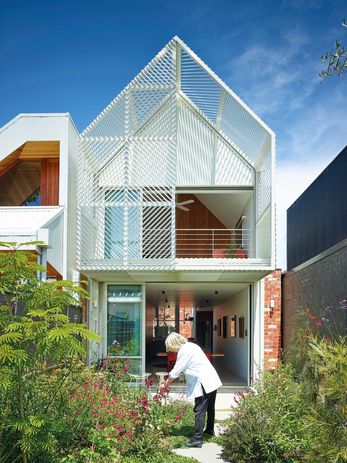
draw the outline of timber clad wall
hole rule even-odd
[[[213,257],[213,250],[215,247],[225,250],[230,244],[230,237],[223,231],[219,232],[218,230],[226,230],[225,226],[194,194],[177,194],[176,199],[177,204],[178,203],[193,199],[194,203],[188,204],[189,212],[183,211],[177,207],[176,212],[176,229],[188,229],[193,230],[200,229],[194,234],[187,234],[185,238],[180,237],[176,244],[176,253],[178,257]],[[213,241],[211,229],[214,229],[214,236],[217,240]],[[207,229],[205,233],[202,229]]]
[[[264,370],[270,370],[276,368],[281,358],[281,270],[276,270],[264,279]]]
[[[176,210],[176,229],[225,229],[225,225],[218,219],[214,215],[195,195],[191,194],[179,194],[176,198],[177,203],[183,202],[189,200],[194,200],[194,203],[188,204],[185,206],[190,209],[188,213],[178,208]]]
[[[40,198],[40,205],[45,206],[52,206],[59,205],[59,159],[41,159],[41,175]]]

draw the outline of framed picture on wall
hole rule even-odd
[[[236,336],[236,316],[234,315],[232,316],[230,316],[230,337],[235,338]]]
[[[221,336],[221,319],[218,319],[217,322],[217,336]]]
[[[245,336],[245,319],[242,315],[242,317],[239,317],[239,338],[244,338]]]
[[[223,318],[223,338],[227,338],[227,326],[228,318],[229,317],[225,316]]]

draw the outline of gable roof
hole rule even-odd
[[[274,136],[273,132],[218,76],[176,35],[93,121],[82,133],[82,137],[122,138],[135,135],[147,120],[167,101],[174,95],[178,94],[191,103],[220,135],[228,141],[239,154],[253,166],[270,148],[270,138]]]

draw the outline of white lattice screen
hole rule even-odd
[[[271,151],[264,157],[264,150],[271,137],[270,131],[181,40],[175,37],[134,79],[81,134],[79,150],[78,205],[78,246],[79,264],[82,269],[172,268],[175,257],[175,190],[177,186],[187,185],[212,186],[254,186],[256,170],[258,189],[258,214],[265,209],[271,198]],[[264,160],[262,167],[258,167],[257,161],[261,156]]]

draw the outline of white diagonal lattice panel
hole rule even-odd
[[[177,140],[177,186],[188,185],[209,185],[213,184],[213,162],[214,140],[214,133],[212,128],[181,99],[178,99],[178,117]]]
[[[180,78],[181,89],[185,94],[213,123],[217,123],[218,110],[220,102],[221,92],[221,88],[206,70],[199,65],[189,53],[182,49],[180,50],[181,66],[181,80]]]
[[[226,94],[224,100],[223,108],[221,116],[220,129],[227,137],[239,147],[249,160],[254,163],[260,154],[263,146],[266,140],[270,136],[250,114],[230,95]]]
[[[174,94],[175,90],[175,63],[172,44],[169,44],[128,86],[122,93],[86,130],[81,138],[80,148],[81,158],[80,165],[85,174],[79,184],[80,195],[79,208],[79,241],[81,250],[80,261],[81,268],[107,268],[111,269],[138,268],[148,264],[148,260],[161,260],[160,265],[170,266],[173,258],[174,215],[175,211],[175,137],[176,115]],[[115,128],[115,121],[120,113],[118,101],[122,101],[123,137],[119,137],[119,133]]]
[[[134,85],[151,85],[176,86],[176,69],[174,59],[176,46],[174,39],[165,46],[164,48],[135,78],[130,84],[131,88]]]
[[[168,90],[158,89],[140,89],[136,87],[129,92],[130,123],[130,133],[132,134],[136,132],[140,127],[148,118],[160,105],[167,96],[172,93],[172,89]]]
[[[125,135],[125,117],[126,103],[125,94],[122,94],[109,105],[93,122],[84,132],[85,135],[91,137],[102,137],[109,136],[112,132],[112,136],[116,137]]]
[[[177,185],[203,185],[210,186],[217,185],[250,186],[254,186],[254,169],[244,159],[217,131],[213,129],[208,121],[203,115],[198,113],[196,109],[182,98],[180,98],[177,143]]]
[[[272,188],[271,169],[271,156],[270,143],[268,143],[268,149],[260,168],[257,172],[257,220],[261,217],[264,212],[269,206],[271,203]]]
[[[136,138],[140,137],[144,138],[149,137],[155,137],[159,138],[164,137],[176,137],[176,94],[165,100],[160,108],[151,115],[141,127],[137,130],[136,134]]]
[[[124,137],[82,137],[79,144],[80,161],[82,165],[85,161],[89,163],[93,168],[97,170],[103,167],[109,160],[113,158],[116,154],[124,145],[126,141]]]
[[[130,149],[129,166],[129,178],[132,185],[144,187],[152,185],[165,187],[175,182],[175,157],[173,142],[169,139],[148,139],[137,139],[129,142]]]
[[[173,39],[157,55],[128,85],[82,133],[82,136],[117,136],[128,135],[129,127],[129,122],[131,115],[130,101],[131,93],[135,91],[155,91],[165,97],[165,93],[174,90],[176,85],[176,70],[175,55],[176,45]],[[146,108],[140,110],[142,115]],[[158,96],[156,100],[158,104]],[[134,117],[136,117],[136,111]]]
[[[177,186],[255,186],[255,171],[257,172],[256,197],[257,219],[261,216],[271,203],[271,146],[273,135],[266,125],[176,36],[157,55],[86,129],[81,136],[79,152],[78,209],[78,252],[81,269],[155,269],[172,268],[175,256],[175,195]]]
[[[244,159],[236,152],[230,146],[222,137],[218,136],[217,139],[215,168],[215,184],[218,185],[249,186],[254,186],[254,169],[246,163]]]

